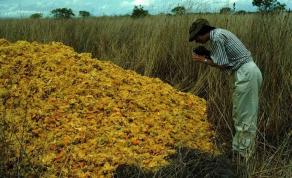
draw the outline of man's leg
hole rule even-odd
[[[259,90],[261,85],[262,79],[261,73],[257,67],[253,62],[245,64],[238,69],[235,73],[235,84],[233,94],[233,115],[235,130],[235,134],[233,140],[232,146],[233,150],[238,152],[241,155],[247,159],[253,154],[255,147],[255,143],[257,127],[258,104],[259,100]]]

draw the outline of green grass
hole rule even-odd
[[[188,29],[193,20],[199,17],[207,18],[213,26],[229,29],[238,36],[252,53],[253,57],[263,74],[263,83],[260,98],[259,127],[258,138],[258,148],[253,166],[248,174],[252,177],[292,177],[291,145],[292,95],[292,50],[291,45],[292,33],[292,20],[291,13],[269,15],[251,14],[245,15],[222,15],[216,14],[181,16],[153,16],[140,19],[132,19],[128,17],[105,17],[85,19],[59,20],[45,19],[41,20],[23,19],[0,20],[0,37],[13,42],[19,40],[35,41],[42,42],[59,41],[71,46],[79,52],[90,52],[95,57],[102,60],[109,60],[126,69],[132,69],[143,75],[154,77],[158,77],[182,91],[189,92],[207,99],[208,103],[208,118],[215,125],[215,129],[218,133],[218,147],[229,150],[233,131],[231,91],[232,93],[232,77],[214,68],[192,62],[191,57],[191,50],[196,44],[188,42]],[[227,142],[227,148],[222,145],[223,141]]]

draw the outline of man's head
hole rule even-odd
[[[205,19],[197,19],[197,20],[193,22],[189,30],[189,40],[190,42],[195,40],[197,43],[201,43],[203,44],[207,42],[210,38],[210,31],[215,28],[210,26],[208,21]]]

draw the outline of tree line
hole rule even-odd
[[[71,18],[75,15],[72,9],[70,8],[57,8],[53,10],[52,9],[51,14],[52,14],[54,18],[62,19],[66,19]],[[91,16],[90,12],[86,11],[79,11],[79,17],[83,17],[84,18],[89,17]],[[35,13],[30,16],[30,17],[34,19],[42,18],[43,16],[43,14],[41,13]]]
[[[285,3],[281,3],[276,0],[252,0],[252,5],[257,7],[259,12],[264,13],[277,12],[281,12],[286,10],[286,5]],[[58,8],[53,10],[52,9],[51,13],[54,18],[61,19],[67,19],[76,16],[71,8]],[[147,9],[146,11],[143,6],[139,5],[140,6],[134,6],[132,13],[130,16],[134,18],[140,17],[144,17],[150,15]],[[233,3],[233,8],[228,7],[224,7],[220,9],[220,13],[226,14],[229,13],[240,14],[244,14],[248,12],[242,10],[236,11],[236,3]],[[171,13],[167,13],[166,15],[183,15],[187,14],[187,10],[184,6],[180,5],[178,5],[171,10]],[[90,17],[91,13],[87,11],[79,11],[79,12],[78,16],[84,18]],[[42,18],[44,14],[40,13],[35,13],[30,16],[30,17],[35,19]],[[290,8],[289,11],[290,13]]]

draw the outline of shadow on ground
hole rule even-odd
[[[235,178],[237,177],[235,173],[234,169],[231,164],[231,162],[222,155],[216,157],[209,154],[200,152],[200,151],[187,148],[177,148],[176,154],[168,156],[170,163],[169,165],[161,168],[155,172],[144,172],[141,168],[131,165],[120,165],[116,170],[114,178]]]

